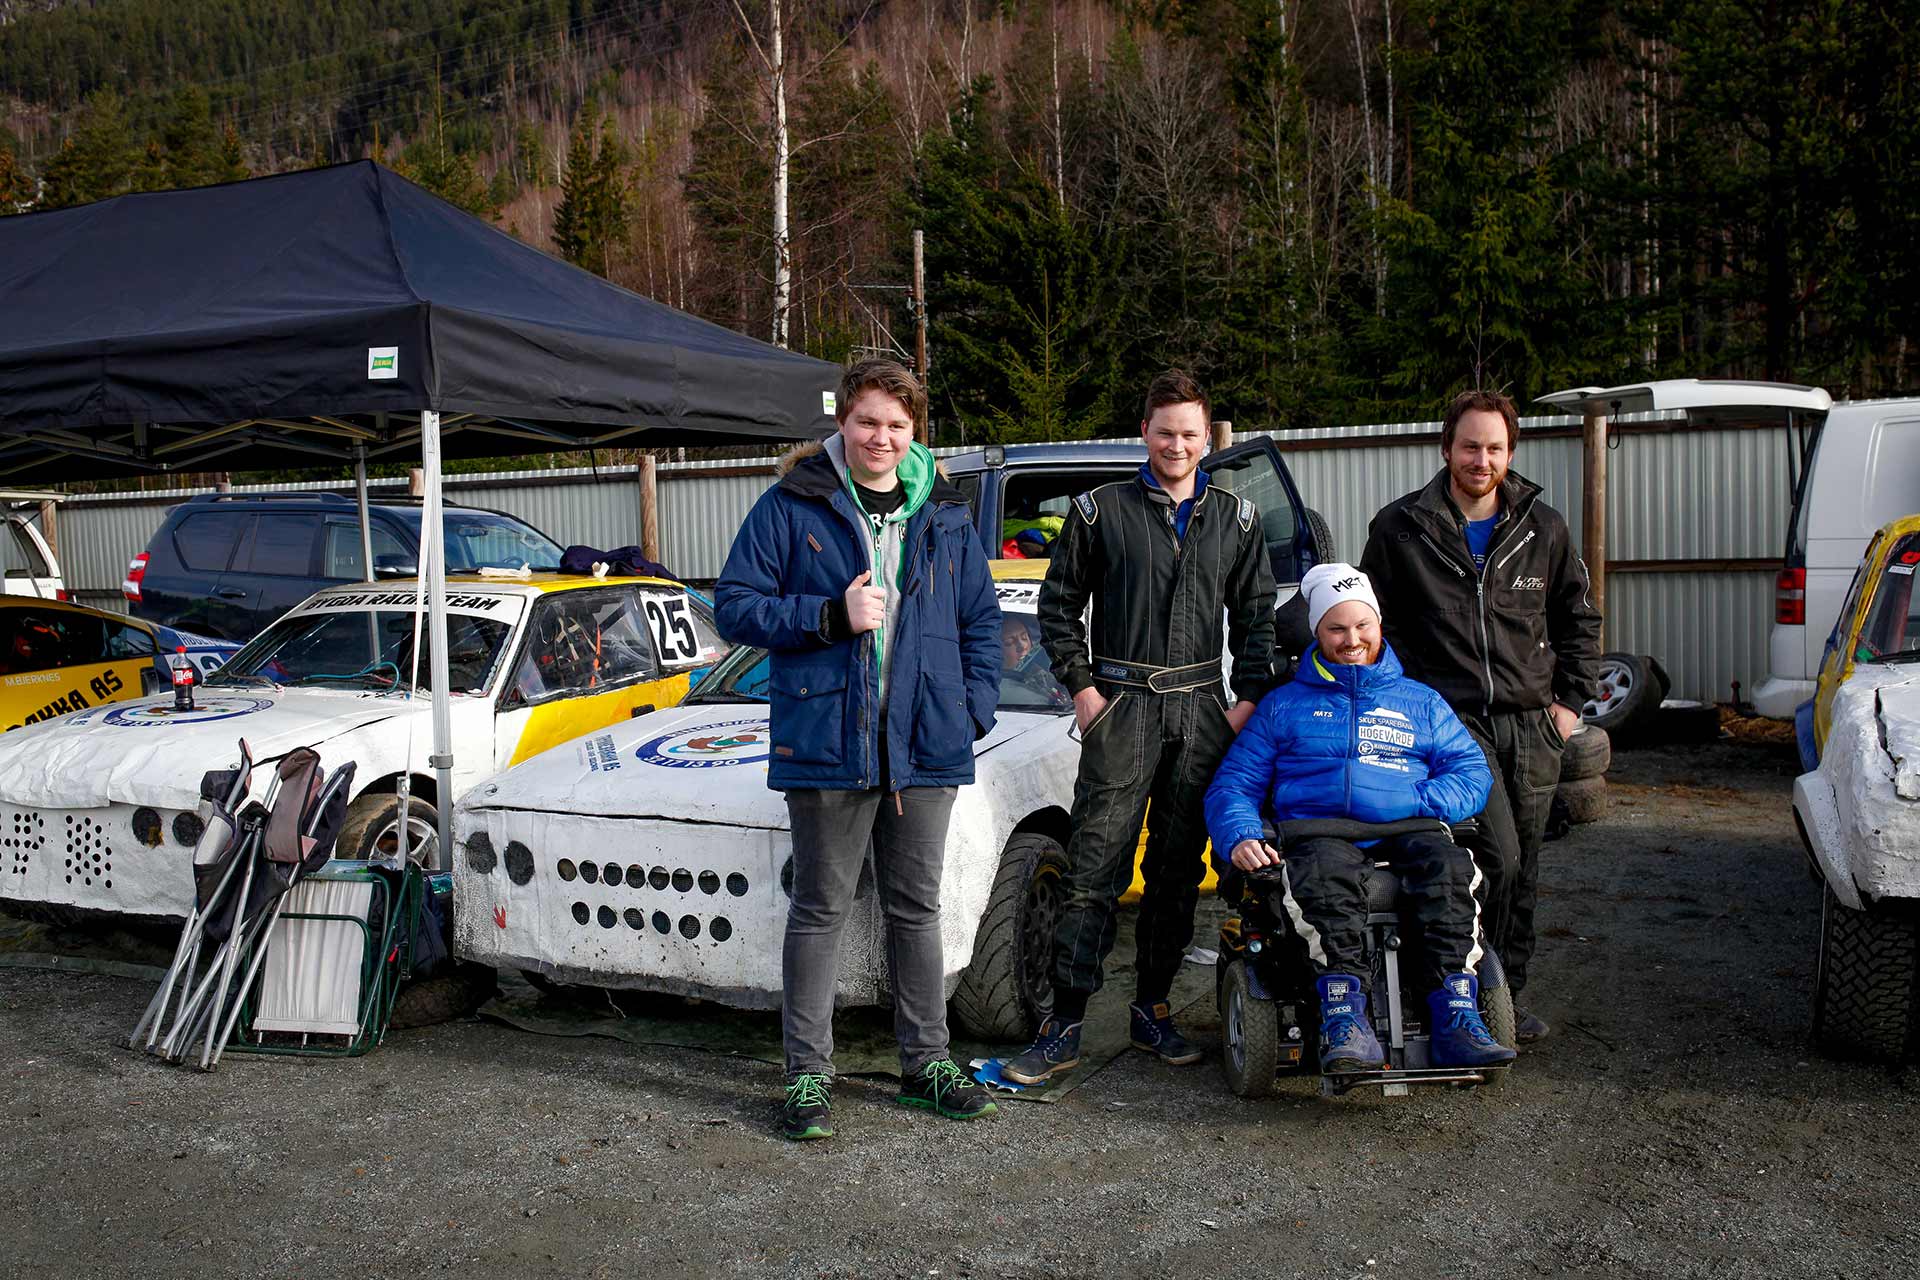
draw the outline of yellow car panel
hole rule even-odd
[[[533,707],[530,718],[514,748],[509,764],[516,764],[554,746],[594,732],[650,710],[676,705],[690,690],[690,673],[683,672],[625,686],[602,694],[563,698]]]
[[[100,663],[60,667],[0,676],[0,716],[8,730],[105,703],[125,701],[143,696],[141,672],[151,667],[151,656]]]
[[[1862,630],[1875,611],[1889,574],[1915,571],[1915,565],[1890,566],[1883,563],[1891,552],[1909,535],[1920,534],[1920,515],[1910,515],[1883,525],[1870,542],[1837,620],[1834,641],[1826,647],[1817,679],[1813,715],[1814,742],[1817,748],[1823,747],[1831,724],[1831,709],[1836,694],[1860,661],[1873,659],[1872,651],[1862,652]]]

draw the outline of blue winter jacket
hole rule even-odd
[[[995,589],[963,494],[932,472],[932,457],[917,445],[911,464],[927,468],[930,494],[906,520],[897,614],[887,631],[886,767],[878,760],[880,703],[874,632],[826,643],[821,634],[823,610],[871,565],[870,527],[833,462],[821,451],[802,458],[754,505],[738,533],[714,592],[716,620],[725,639],[770,650],[771,751],[768,784],[774,789],[856,789],[959,785],[974,781],[973,743],[993,729],[999,694],[1002,622]]]
[[[1308,652],[1291,681],[1267,695],[1225,756],[1205,796],[1205,814],[1216,860],[1224,867],[1240,840],[1261,838],[1264,811],[1274,819],[1345,818],[1374,823],[1424,816],[1457,823],[1482,811],[1493,779],[1478,745],[1440,694],[1405,676],[1396,654],[1383,642],[1378,662],[1365,666],[1328,664],[1316,648]]]

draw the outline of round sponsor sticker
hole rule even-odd
[[[199,697],[193,710],[177,710],[171,702],[113,707],[103,716],[106,723],[130,727],[145,727],[213,722],[269,709],[275,704],[269,699],[222,697]]]
[[[767,719],[754,719],[706,725],[661,736],[642,744],[635,753],[637,759],[645,763],[674,768],[710,768],[764,762],[770,755],[770,727]]]

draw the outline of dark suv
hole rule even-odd
[[[287,493],[263,495],[206,494],[172,508],[145,551],[131,561],[123,588],[132,615],[165,625],[231,640],[246,640],[321,587],[364,578],[357,504],[335,493]],[[557,570],[563,551],[551,539],[512,515],[483,509],[448,507],[443,511],[448,572],[468,572],[486,566]],[[422,510],[418,501],[386,500],[368,504],[374,577],[401,578],[417,574]]]
[[[944,468],[972,506],[978,530],[990,556],[1009,554],[1017,533],[1031,525],[1057,529],[1074,495],[1135,474],[1148,458],[1143,445],[1088,442],[997,446],[943,459]],[[1280,453],[1270,438],[1259,437],[1206,456],[1199,467],[1257,505],[1274,573],[1284,603],[1308,567],[1337,558],[1331,533],[1323,516],[1305,506]]]

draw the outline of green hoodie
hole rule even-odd
[[[906,495],[902,506],[884,518],[867,514],[856,490],[845,457],[844,438],[836,434],[826,441],[825,452],[837,469],[855,509],[866,516],[869,526],[867,549],[874,583],[883,588],[886,598],[882,627],[874,633],[879,708],[884,715],[888,693],[888,647],[886,638],[897,617],[905,566],[904,549],[905,525],[925,503],[933,490],[937,472],[934,457],[924,445],[914,441],[896,471]]]

